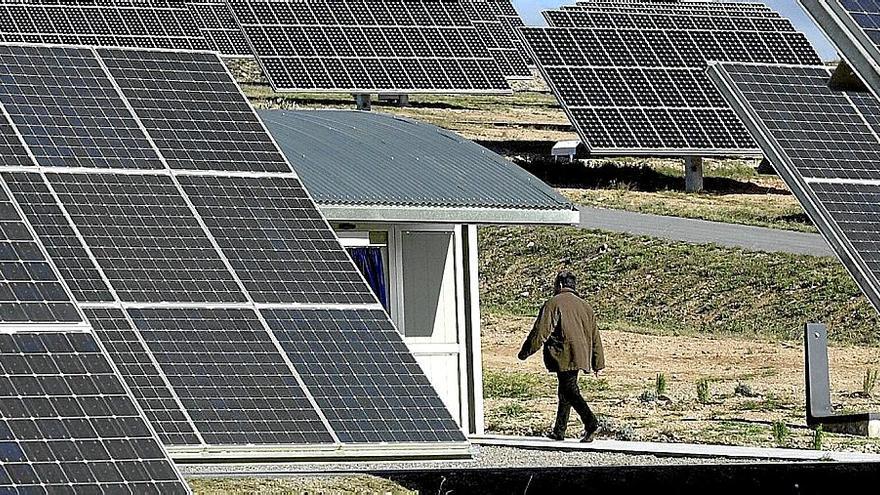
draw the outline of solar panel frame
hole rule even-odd
[[[828,88],[831,71],[825,66],[785,66],[762,64],[718,64],[710,65],[709,75],[759,142],[766,155],[873,306],[880,312],[880,269],[875,250],[862,250],[854,243],[860,237],[857,230],[841,221],[841,211],[829,209],[840,190],[868,188],[854,193],[880,197],[879,169],[871,156],[880,156],[880,128],[874,127],[880,115],[868,116],[862,112],[869,107],[845,92]],[[823,160],[823,156],[835,163],[864,162],[873,167],[872,179],[840,177],[802,167],[802,161],[806,159]],[[792,88],[787,102],[762,87],[761,91],[767,102],[757,102],[746,96],[743,89],[747,83],[752,91],[761,87],[757,78],[767,77],[766,83]],[[805,121],[803,126],[790,123],[790,116],[778,121],[766,120],[776,108],[790,103],[796,105],[797,111],[813,118],[815,122]],[[857,213],[854,218],[880,225],[876,212]],[[865,94],[864,98],[871,99],[870,109],[880,110],[880,104],[873,95]],[[796,136],[796,141],[781,140],[783,132]],[[791,77],[792,83],[776,83],[784,77]],[[769,127],[767,122],[777,122],[775,130]],[[793,157],[792,150],[798,150],[799,155]],[[875,234],[863,239],[877,239]],[[872,259],[865,258],[865,253],[872,254]],[[838,167],[828,167],[832,172]]]

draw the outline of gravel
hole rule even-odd
[[[752,461],[741,459],[711,458],[658,457],[649,455],[635,455],[619,453],[542,451],[509,447],[481,446],[473,445],[474,460],[440,461],[355,462],[288,463],[232,464],[177,464],[185,476],[280,476],[288,474],[296,475],[326,473],[358,473],[388,470],[410,470],[512,467],[632,466],[682,465],[747,463]]]

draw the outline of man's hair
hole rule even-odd
[[[565,270],[558,273],[555,281],[554,286],[556,290],[560,290],[564,288],[567,288],[572,290],[576,290],[576,278],[574,274],[569,271]]]

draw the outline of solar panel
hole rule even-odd
[[[506,27],[499,12],[501,1],[491,0],[467,0],[464,4],[469,17],[472,23],[476,28],[480,38],[486,45],[489,52],[495,59],[505,77],[509,79],[528,79],[532,77],[522,53],[514,42],[509,27]]]
[[[118,308],[86,308],[84,311],[98,338],[107,350],[109,357],[116,365],[130,390],[164,445],[188,445],[199,444],[204,442],[174,391],[148,349],[147,345],[133,328],[124,311]]]
[[[846,92],[830,88],[828,84],[831,73],[827,67],[779,66],[752,64],[719,64],[710,69],[710,75],[753,132],[767,156],[873,304],[880,309],[880,249],[876,246],[880,227],[880,164],[880,126],[880,103],[871,94]]]
[[[704,73],[708,61],[752,61],[792,64],[816,64],[821,62],[803,34],[767,26],[746,30],[731,24],[722,28],[719,19],[734,19],[718,14],[712,17],[712,25],[698,26],[693,23],[697,16],[678,16],[693,22],[667,26],[657,21],[670,17],[662,7],[651,5],[655,12],[641,14],[638,23],[633,13],[622,13],[615,17],[607,13],[570,10],[571,24],[575,24],[574,15],[586,15],[588,27],[528,27],[521,30],[543,74],[590,152],[595,155],[702,156],[755,155],[759,153],[756,143]],[[552,23],[554,18],[548,14],[548,21]]]
[[[794,32],[795,28],[790,20],[779,17],[775,12],[773,17],[762,15],[749,16],[737,11],[726,11],[714,12],[710,11],[686,12],[665,11],[647,12],[625,8],[581,8],[573,9],[544,11],[543,15],[550,26],[559,27],[635,28],[689,30],[728,30],[735,29],[749,31]]]
[[[408,351],[369,289],[216,54],[149,50],[22,45],[0,45],[0,74],[6,83],[0,91],[0,107],[9,118],[0,152],[11,155],[1,175],[17,217],[38,240],[85,313],[103,347],[155,431],[173,455],[188,459],[248,456],[300,457],[333,451],[334,455],[383,455],[376,445],[385,445],[397,455],[460,455],[468,449],[464,437]],[[305,360],[321,362],[319,379],[305,378],[312,370],[294,363],[294,348],[298,343],[311,349]],[[321,328],[323,333],[302,333],[302,338],[325,338],[307,343],[287,339],[283,345],[279,333]],[[125,156],[101,140],[124,132]],[[278,330],[271,328],[264,311],[277,311]],[[304,312],[295,324],[283,313],[287,310]],[[337,412],[323,409],[330,404],[348,403]],[[13,224],[9,207],[0,220]],[[375,342],[371,349],[357,343]],[[351,348],[352,356],[337,353]],[[363,418],[357,426],[349,418]]]
[[[315,398],[340,440],[345,443],[384,442],[460,442],[464,438],[384,312],[380,310],[263,310],[265,318]]]
[[[266,172],[291,172],[290,167],[272,141],[266,138],[266,131],[247,101],[241,98],[240,90],[224,65],[217,63],[216,56],[208,53],[185,53],[139,52],[135,53],[111,49],[99,49],[98,52],[109,72],[170,167],[176,169],[220,170]]]
[[[238,26],[225,0],[221,1],[207,0],[187,0],[186,3],[194,18],[196,24],[209,45],[210,49],[228,57],[253,57],[252,52],[241,30]]]
[[[79,0],[14,2],[6,0],[0,3],[0,42],[20,42],[84,45],[202,50],[207,49],[208,45],[188,9],[182,3],[169,0]]]
[[[39,165],[60,167],[119,168],[164,168],[162,163],[97,60],[88,48],[56,48],[0,45],[0,101]],[[55,77],[45,77],[48,73]]]
[[[306,2],[293,2],[274,0],[232,0],[229,4],[273,88],[277,91],[309,90],[366,93],[387,92],[426,93],[509,93],[510,89],[498,64],[489,52],[469,18],[462,1],[419,0],[318,0]]]
[[[354,267],[298,179],[291,178],[263,178],[186,176],[179,179],[187,195],[193,203],[254,301],[259,303],[364,304],[376,304],[375,297]]]
[[[42,175],[35,173],[16,173],[6,172],[1,175],[28,221],[67,284],[75,300],[83,302],[113,301],[113,296],[73,229],[68,222]]]
[[[157,175],[73,174],[52,173],[47,176],[60,201],[122,301],[147,303],[172,302],[246,302],[245,297],[171,178]]]
[[[829,2],[809,0],[800,0],[801,4],[837,48],[841,58],[851,66],[859,78],[864,81],[875,96],[880,94],[880,73],[876,64],[880,63],[880,4],[873,1],[846,0],[838,2]]]
[[[92,335],[86,333],[22,332],[0,334],[0,467],[0,492],[9,493],[190,493],[188,488],[165,453]]]
[[[0,187],[0,325],[14,323],[74,323],[82,321],[73,302],[23,220],[11,198],[7,194],[4,189]]]
[[[206,442],[215,445],[252,444],[301,444],[332,443],[333,439],[303,390],[291,375],[291,370],[253,310],[228,309],[131,309],[129,314]]]

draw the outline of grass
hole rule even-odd
[[[714,335],[801,340],[804,322],[823,322],[829,325],[831,339],[837,343],[878,343],[879,318],[840,263],[835,258],[754,252],[708,245],[696,245],[629,235],[582,230],[573,228],[527,228],[487,227],[480,230],[480,273],[481,299],[487,311],[520,316],[535,315],[542,303],[552,292],[552,279],[558,269],[567,268],[579,275],[580,290],[595,306],[602,325],[622,330],[675,335]]]
[[[664,159],[619,159],[593,160],[571,164],[558,164],[539,159],[518,159],[520,165],[559,189],[570,201],[581,205],[616,209],[637,212],[807,232],[817,232],[794,197],[789,193],[782,180],[773,175],[763,175],[756,172],[756,161],[743,160],[707,161],[704,170],[706,191],[696,194],[684,192],[683,164],[680,160]]]
[[[396,495],[415,493],[387,480],[370,476],[360,475],[342,475],[336,476],[330,475],[314,476],[290,477],[272,479],[252,478],[196,478],[188,481],[195,495],[266,494],[284,495],[295,493],[299,494],[330,493],[371,494],[379,493]]]
[[[533,373],[496,371],[486,370],[483,376],[484,397],[489,398],[531,398],[547,396],[549,384],[542,375],[537,375]]]
[[[635,191],[622,189],[564,189],[560,191],[571,201],[580,205],[622,210],[635,212],[772,228],[805,232],[818,232],[808,220],[801,207],[794,197],[789,195],[723,194],[702,193],[698,194],[690,194],[679,191],[669,191],[649,192]]]

